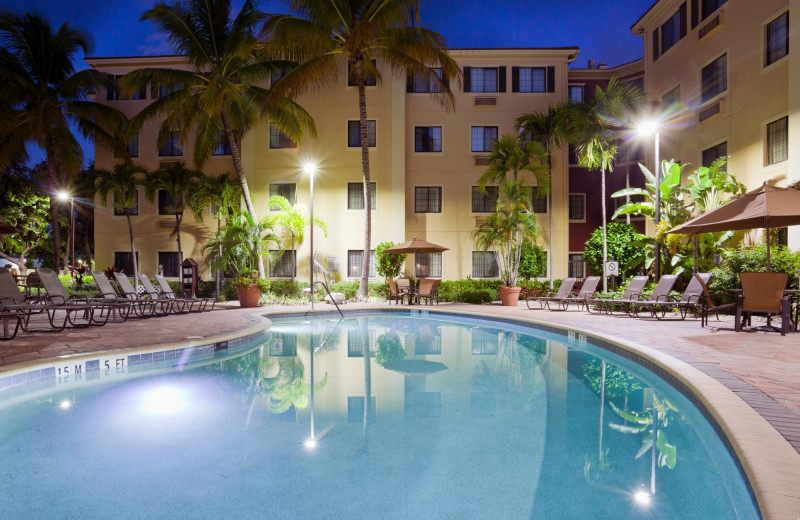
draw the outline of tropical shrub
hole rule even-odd
[[[747,246],[741,245],[736,248],[724,250],[721,256],[723,261],[712,270],[712,276],[709,285],[712,292],[720,293],[730,289],[742,288],[738,275],[741,272],[763,272],[767,270],[766,255],[766,246],[762,245],[756,246]],[[800,270],[800,251],[793,252],[782,246],[772,246],[771,251],[771,271],[789,273],[789,287],[798,287],[798,270]]]
[[[440,302],[483,303],[489,303],[499,299],[499,289],[503,284],[502,280],[467,279],[462,280],[442,281],[438,289]]]
[[[397,278],[401,272],[406,258],[406,254],[384,253],[385,249],[395,246],[394,242],[381,242],[376,248],[376,255],[377,259],[376,270],[379,275],[391,279]]]
[[[607,237],[608,259],[618,261],[620,274],[627,277],[635,275],[643,267],[645,260],[645,252],[640,244],[642,239],[647,238],[642,235],[630,224],[618,222],[612,222],[607,225]],[[587,242],[584,254],[590,274],[602,276],[603,272],[602,228],[597,228]]]
[[[405,358],[406,354],[398,335],[394,333],[390,334],[386,333],[381,335],[376,338],[376,363],[382,366],[387,362],[394,360],[401,360]]]
[[[295,298],[301,296],[301,288],[299,283],[288,280],[271,280],[270,292],[274,295],[280,297],[284,297]]]
[[[519,287],[523,285],[519,280],[526,281],[530,280],[535,277],[546,276],[547,262],[547,253],[543,248],[536,244],[526,240],[522,245],[521,257],[518,275],[519,277],[518,283]]]

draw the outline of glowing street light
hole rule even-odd
[[[641,122],[638,126],[638,134],[644,136],[654,136],[654,152],[655,174],[655,190],[656,194],[655,209],[655,222],[656,232],[657,234],[661,216],[660,201],[660,191],[661,169],[659,152],[660,138],[658,122],[654,119]],[[656,238],[655,247],[655,277],[656,281],[660,280],[661,261],[660,254],[660,242]]]
[[[74,220],[75,222],[74,213],[74,198],[68,191],[64,190],[60,190],[56,195],[57,199],[63,202],[69,200],[70,204],[70,222],[71,238],[72,252],[71,256],[72,260],[72,265],[75,266],[75,241]],[[69,253],[69,247],[67,252]]]
[[[314,176],[317,170],[317,164],[310,160],[306,160],[303,165],[303,172],[309,176],[310,182],[310,266],[310,289],[311,309],[314,310],[314,302],[313,298],[314,290],[314,244],[313,240],[314,234],[313,200],[314,196]]]

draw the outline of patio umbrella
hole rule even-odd
[[[418,359],[404,360],[396,360],[386,361],[382,366],[386,369],[402,373],[407,375],[420,374],[429,374],[439,372],[448,368],[444,363]]]
[[[384,250],[384,252],[396,254],[402,254],[431,253],[442,252],[448,250],[448,248],[427,242],[428,241],[420,240],[415,237],[410,240]]]
[[[0,219],[0,235],[16,233],[20,230],[6,222],[1,218]]]
[[[733,230],[782,227],[800,224],[800,190],[770,186],[765,183],[760,187],[691,220],[667,232],[669,233],[692,234]],[[769,242],[769,233],[767,233],[767,269],[771,270]]]

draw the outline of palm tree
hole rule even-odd
[[[297,204],[293,205],[283,196],[276,195],[269,198],[267,206],[271,208],[278,208],[278,213],[267,218],[273,224],[277,224],[283,228],[282,240],[290,239],[291,251],[295,251],[295,247],[299,248],[304,241],[304,232],[306,227],[311,225],[310,218],[306,215],[303,207]],[[325,236],[327,236],[327,225],[325,221],[319,217],[315,217],[313,223],[322,230]],[[294,269],[292,269],[291,282],[294,283]],[[312,257],[309,262],[314,262]]]
[[[266,116],[296,142],[306,130],[315,133],[315,126],[309,114],[287,96],[282,96],[259,85],[285,64],[266,61],[258,52],[259,44],[255,35],[265,15],[255,9],[253,0],[246,0],[236,17],[231,21],[231,0],[179,0],[172,3],[159,2],[142,16],[142,20],[151,20],[168,38],[174,49],[186,57],[192,70],[145,68],[126,74],[120,81],[123,92],[130,93],[149,86],[152,92],[164,93],[132,119],[133,128],[137,129],[147,120],[163,118],[159,130],[159,144],[164,143],[172,131],[181,131],[180,143],[184,142],[191,131],[195,130],[195,146],[193,156],[194,166],[200,169],[222,139],[227,142],[241,187],[246,209],[256,221],[256,214],[241,159],[241,152],[238,141]],[[259,275],[265,277],[263,263],[259,257]]]
[[[617,134],[622,125],[626,123],[638,104],[643,101],[643,94],[636,86],[620,82],[616,77],[612,77],[604,90],[598,86],[595,92],[594,99],[588,102],[571,104],[559,114],[560,124],[568,132],[569,140],[575,143],[579,166],[594,170],[601,170],[601,201],[603,240],[603,264],[607,263],[606,204],[606,186],[605,177],[606,171],[613,171],[613,162],[618,149]],[[603,275],[603,290],[607,292],[607,278]]]
[[[449,79],[460,78],[460,71],[456,63],[446,52],[446,43],[442,36],[435,32],[419,26],[419,0],[289,0],[291,11],[299,15],[276,15],[265,23],[263,33],[270,49],[277,57],[297,62],[297,66],[276,82],[272,89],[296,93],[335,84],[340,64],[346,62],[351,81],[357,86],[365,219],[361,277],[357,298],[362,299],[367,297],[371,241],[371,200],[368,131],[367,127],[366,78],[380,79],[381,75],[372,60],[380,58],[394,74],[423,78],[436,88],[430,88],[446,109],[454,108],[454,97],[449,87]]]
[[[537,183],[537,195],[543,196],[550,192],[550,180],[546,173],[547,153],[542,145],[537,141],[522,142],[519,137],[511,134],[504,134],[492,144],[488,160],[489,166],[486,171],[478,180],[480,189],[485,193],[487,184],[498,184],[510,181],[520,181],[523,185],[525,180],[519,178],[520,174],[527,172],[533,175]],[[512,179],[508,178],[510,173]]]
[[[188,205],[198,222],[203,222],[204,209],[210,205],[215,205],[217,210],[216,214],[217,220],[217,233],[221,229],[223,216],[230,218],[239,206],[241,197],[241,186],[238,180],[229,173],[225,172],[217,176],[201,175],[198,180],[197,186],[189,193],[187,201]],[[215,279],[215,298],[218,302],[221,289],[221,280],[223,272],[217,268]]]
[[[541,142],[545,144],[547,156],[547,176],[552,186],[553,151],[555,147],[561,147],[565,143],[566,137],[564,129],[559,126],[559,113],[567,107],[568,102],[549,106],[547,112],[537,112],[520,116],[516,119],[515,128],[524,139]],[[554,236],[553,226],[554,220],[552,206],[552,190],[547,192],[548,202],[548,217],[550,261],[548,263],[548,275],[551,291],[554,286],[553,266]]]
[[[181,227],[183,216],[188,204],[187,199],[189,193],[197,187],[197,179],[202,176],[201,172],[187,168],[184,163],[180,162],[165,169],[159,169],[148,173],[144,180],[145,192],[147,197],[151,202],[155,202],[155,198],[160,189],[166,192],[166,203],[164,209],[166,213],[175,215],[175,227],[169,238],[177,237],[178,258],[179,266],[183,261],[183,255],[181,241]],[[181,281],[183,278],[181,269],[179,269]]]
[[[108,194],[112,194],[114,198],[114,204],[115,210],[125,215],[128,223],[134,282],[138,290],[138,268],[131,217],[133,210],[137,208],[137,198],[138,186],[142,185],[144,177],[148,174],[147,168],[125,161],[115,165],[112,171],[102,169],[96,170],[96,188],[102,204],[107,205]]]
[[[121,112],[109,106],[91,101],[90,95],[106,81],[106,75],[94,69],[75,71],[73,58],[80,49],[87,55],[91,48],[91,38],[88,33],[64,23],[54,32],[49,22],[42,14],[35,12],[22,14],[6,8],[0,10],[0,77],[4,91],[0,124],[0,162],[7,162],[9,158],[25,156],[24,145],[37,144],[45,153],[48,176],[48,190],[52,193],[68,184],[67,180],[83,166],[84,155],[73,129],[107,147],[117,149],[120,145],[114,136],[127,120]],[[61,232],[58,217],[59,204],[51,197],[50,208],[54,250],[54,268],[60,268]]]

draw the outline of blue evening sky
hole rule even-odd
[[[630,28],[655,0],[422,0],[422,23],[443,35],[451,48],[555,47],[578,46],[581,52],[572,67],[585,68],[589,58],[613,67],[643,57],[643,41],[631,33]],[[90,0],[0,0],[0,6],[24,10],[37,9],[49,17],[54,26],[67,22],[90,32],[95,40],[91,56],[128,56],[173,54],[166,39],[156,31],[150,22],[139,22],[140,15],[155,4],[154,0],[128,0],[124,1]],[[260,10],[267,12],[287,12],[286,2],[272,0],[259,3]],[[90,144],[86,149],[87,161],[94,155]],[[86,66],[81,56],[77,65],[80,69]],[[233,0],[235,10],[241,6],[241,0]]]

